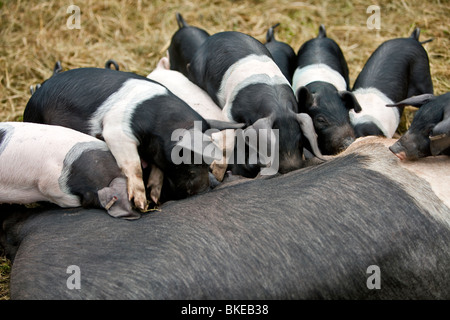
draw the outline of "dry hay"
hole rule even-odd
[[[421,28],[421,40],[434,37],[434,41],[425,45],[430,57],[430,65],[436,95],[450,90],[450,39],[447,21],[450,13],[450,7],[447,1],[412,1],[380,2],[381,30],[368,30],[366,21],[370,15],[365,11],[372,3],[365,1],[325,1],[319,2],[265,1],[116,1],[109,0],[97,1],[81,1],[75,1],[81,12],[81,29],[69,29],[66,22],[72,13],[67,13],[68,1],[1,1],[0,92],[0,119],[4,121],[20,120],[29,95],[29,86],[43,81],[50,76],[55,62],[60,59],[64,69],[93,66],[102,68],[106,60],[112,58],[119,62],[121,69],[145,75],[149,73],[168,47],[172,35],[177,29],[175,13],[180,11],[189,23],[203,28],[212,33],[228,30],[243,31],[264,42],[267,28],[276,23],[281,22],[276,35],[277,39],[287,42],[297,51],[302,43],[317,35],[318,25],[325,23],[328,35],[339,43],[349,64],[351,82],[353,82],[364,63],[376,47],[384,41],[392,38],[407,36],[417,27]]]
[[[11,264],[9,260],[4,257],[0,257],[0,300],[5,300],[9,299],[9,283]]]
[[[429,55],[431,72],[436,94],[441,94],[450,90],[450,36],[448,25],[450,6],[448,0],[434,1],[376,1],[320,1],[298,2],[282,0],[254,1],[148,1],[76,0],[72,2],[64,1],[24,1],[0,0],[0,121],[20,121],[26,104],[30,96],[29,86],[42,82],[50,76],[56,61],[60,59],[64,70],[81,67],[103,67],[106,60],[115,59],[123,70],[146,75],[152,70],[169,45],[171,36],[178,29],[174,14],[179,11],[188,23],[203,28],[212,34],[220,31],[233,30],[247,33],[264,42],[267,29],[279,21],[276,38],[289,43],[296,52],[302,43],[317,35],[318,27],[321,23],[325,24],[328,36],[336,40],[341,47],[349,65],[351,84],[353,82],[371,53],[384,41],[392,38],[409,36],[416,27],[421,27],[421,40],[435,38],[432,42],[424,45]],[[67,21],[71,14],[66,11],[71,2],[81,9],[81,29],[71,29],[67,28]],[[381,30],[368,29],[367,20],[371,14],[365,11],[372,4],[380,5]],[[413,109],[407,109],[399,131],[403,133],[410,123]]]

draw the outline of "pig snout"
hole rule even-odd
[[[389,150],[395,154],[399,159],[403,161],[407,159],[407,156],[405,148],[403,147],[399,141],[398,141],[388,148],[390,149]]]
[[[342,141],[342,145],[341,146],[340,151],[345,151],[355,140],[355,138],[353,137],[348,137],[346,138]]]
[[[399,140],[390,147],[390,149],[399,159],[404,160],[408,160],[412,161],[416,160],[420,158],[426,157],[431,155],[430,148],[430,139],[422,134],[420,133],[412,133],[408,130]]]
[[[319,137],[319,145],[323,154],[328,155],[333,155],[338,154],[346,150],[355,140],[354,136],[352,135],[342,136],[336,135],[331,137],[331,139],[321,139],[321,137]]]

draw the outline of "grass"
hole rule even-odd
[[[123,70],[146,75],[152,70],[169,45],[171,36],[177,29],[175,13],[180,12],[188,23],[203,28],[212,34],[220,31],[233,30],[245,32],[264,42],[267,28],[279,22],[275,38],[289,43],[297,51],[302,43],[317,35],[318,27],[321,23],[325,24],[328,36],[336,40],[341,47],[349,65],[351,84],[355,79],[370,55],[383,41],[393,38],[409,36],[416,27],[421,27],[421,40],[435,38],[432,42],[424,45],[430,57],[430,67],[436,95],[450,91],[450,30],[447,22],[450,15],[450,6],[447,0],[426,1],[422,0],[398,1],[373,0],[305,1],[270,0],[218,1],[180,0],[161,1],[127,0],[118,1],[108,0],[79,0],[71,2],[63,0],[38,1],[0,0],[0,121],[21,121],[24,108],[30,96],[29,87],[42,82],[50,76],[56,61],[60,60],[64,70],[81,67],[102,67],[107,59],[115,59]],[[8,298],[8,280],[10,263],[2,257],[0,263],[0,299]],[[369,30],[366,23],[371,13],[366,13],[367,7],[374,4],[380,5],[381,29]],[[69,29],[66,24],[73,12],[67,13],[67,8],[72,2],[81,9],[80,29]],[[408,128],[415,110],[407,107],[399,130],[400,134]]]
[[[9,298],[9,280],[11,269],[11,264],[9,260],[4,257],[0,257],[0,300],[8,300]]]

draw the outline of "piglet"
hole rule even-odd
[[[325,27],[321,24],[317,37],[309,40],[302,45],[297,54],[297,67],[293,77],[292,86],[297,98],[299,106],[299,111],[309,114],[313,120],[315,131],[317,132],[320,151],[324,154],[333,155],[346,149],[355,139],[354,131],[349,119],[349,110],[361,111],[361,109],[354,95],[348,91],[349,85],[348,67],[342,51],[335,41],[327,37]]]
[[[414,117],[410,127],[404,135],[395,143],[389,148],[400,160],[416,160],[423,157],[439,155],[450,155],[450,92],[439,96],[435,96],[431,94],[425,94],[411,97],[387,106],[394,107],[403,107],[409,105],[419,108]]]
[[[275,63],[267,48],[260,42],[249,35],[233,31],[226,31],[209,36],[197,50],[188,67],[189,74],[188,78],[207,92],[229,120],[247,124],[246,132],[255,133],[259,141],[258,148],[252,148],[255,144],[249,143],[249,147],[255,150],[254,154],[263,155],[261,145],[267,148],[264,150],[275,150],[271,147],[278,145],[278,164],[274,151],[269,160],[265,159],[257,167],[266,166],[273,169],[264,170],[264,174],[274,174],[274,171],[284,173],[300,168],[306,164],[303,159],[303,145],[309,143],[316,156],[321,156],[311,118],[306,114],[298,113],[296,100],[289,82]]]
[[[204,153],[205,148],[210,146],[211,137],[203,134],[213,127],[184,102],[161,84],[134,73],[98,68],[80,68],[63,72],[48,79],[36,93],[29,100],[24,112],[24,121],[65,126],[104,140],[127,178],[128,194],[138,208],[144,211],[148,208],[146,189],[154,186],[162,192],[152,190],[151,198],[155,203],[182,198],[209,190],[209,166],[215,157],[212,153]],[[144,169],[149,168],[162,171],[149,178],[144,186]],[[217,126],[230,123],[215,123]],[[225,127],[214,127],[221,131]],[[161,186],[161,177],[165,178]]]
[[[353,92],[363,111],[356,113],[350,110],[350,118],[357,137],[372,135],[378,135],[392,138],[400,122],[403,107],[386,108],[386,104],[392,104],[412,96],[433,93],[433,86],[430,73],[428,56],[419,39],[420,29],[416,28],[409,38],[400,38],[388,40],[380,45],[369,58],[356,80],[353,87]]]
[[[58,126],[17,122],[5,122],[0,124],[0,203],[11,203],[26,204],[43,201],[51,202],[62,207],[93,207],[104,208],[111,216],[129,219],[136,219],[140,217],[139,213],[133,210],[128,199],[126,180],[105,142],[71,129]]]

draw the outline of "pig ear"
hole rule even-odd
[[[188,150],[196,154],[202,154],[203,152],[203,144],[195,143],[194,144],[194,140],[196,136],[201,136],[203,139],[203,132],[198,133],[196,129],[194,128],[195,129],[188,130],[184,130],[184,133],[182,137],[176,144],[177,146],[181,147],[186,150]]]
[[[112,181],[108,187],[103,188],[98,191],[98,196],[101,206],[107,210],[108,214],[112,216],[117,218],[121,218],[129,220],[134,220],[140,218],[140,214],[132,209],[131,205],[128,199],[126,181],[124,178],[117,178]]]
[[[162,57],[158,63],[157,67],[162,69],[169,70],[170,70],[170,61],[168,57]]]
[[[419,40],[420,32],[420,28],[417,28],[411,33],[410,38],[417,40],[418,42]]]
[[[319,38],[323,38],[327,37],[326,30],[325,26],[322,23],[319,28],[318,37]]]
[[[437,135],[441,135],[446,134],[444,135],[450,136],[450,108],[446,108],[443,113],[443,120],[436,124],[432,131],[432,135],[434,136]]]
[[[298,105],[300,112],[305,112],[313,105],[314,99],[314,98],[312,94],[307,87],[303,86],[298,89],[296,94],[297,96]]]
[[[428,137],[430,138],[430,150],[432,155],[435,156],[439,155],[445,150],[449,148],[450,148],[450,134],[448,133],[437,135]],[[448,131],[450,128],[447,128]]]
[[[362,111],[362,109],[356,98],[353,93],[346,91],[340,91],[339,94],[347,109],[349,110],[353,109],[356,113],[358,113]]]
[[[259,137],[259,130],[263,130],[261,129],[267,130],[267,139],[266,143],[268,148],[272,145],[272,132],[271,130],[273,125],[274,119],[273,117],[266,117],[264,118],[258,119],[256,122],[244,129],[244,134],[245,136],[247,132],[251,130],[255,130],[257,133],[257,137]],[[258,146],[251,143],[247,143],[247,140],[246,143],[249,147],[251,149],[257,154],[263,155],[258,152]],[[267,158],[265,161],[266,161],[267,164]]]
[[[271,117],[267,117],[259,119],[256,122],[246,128],[244,131],[247,131],[251,129],[255,130],[266,129],[268,129],[267,130],[272,128],[274,119]]]
[[[317,135],[314,128],[313,122],[311,118],[308,114],[304,113],[300,113],[296,115],[296,116],[301,128],[302,132],[308,140],[312,149],[313,152],[316,157],[321,158],[323,157],[318,146],[317,139]]]
[[[423,95],[414,96],[395,103],[385,105],[388,107],[394,107],[413,106],[419,108],[423,105],[435,99],[435,96],[432,94],[421,94]]]
[[[448,107],[444,112],[443,120],[437,124],[433,129],[430,137],[430,150],[432,155],[439,155],[443,151],[450,147],[450,110]]]

